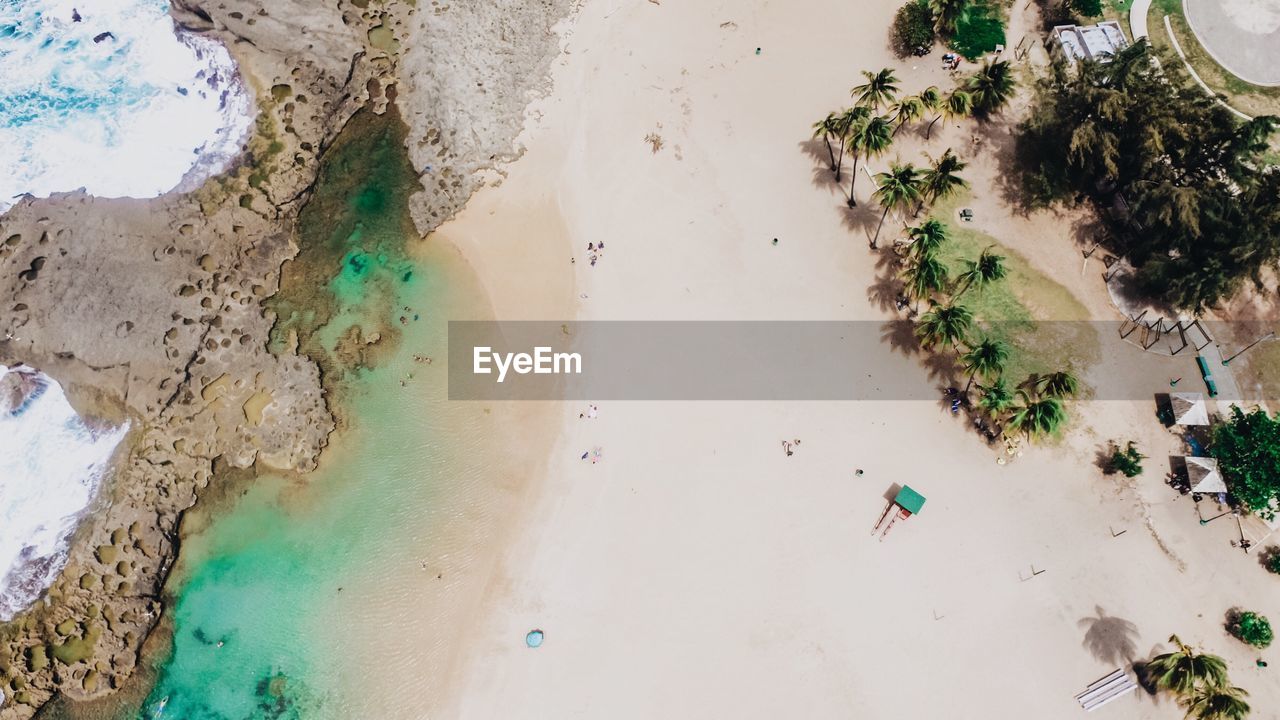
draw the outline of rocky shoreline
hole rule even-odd
[[[181,517],[216,476],[214,465],[303,473],[313,468],[334,426],[317,364],[304,355],[267,347],[275,317],[263,303],[278,291],[282,266],[298,252],[298,217],[315,181],[320,157],[360,108],[381,112],[394,100],[409,127],[408,151],[426,189],[413,197],[414,221],[422,235],[456,212],[483,180],[481,171],[510,156],[527,102],[544,84],[560,40],[551,28],[571,11],[569,0],[494,3],[481,8],[352,0],[325,7],[293,0],[270,3],[228,0],[216,6],[173,0],[171,11],[181,28],[226,42],[258,107],[256,127],[235,167],[193,192],[150,199],[99,199],[77,192],[20,201],[0,218],[0,364],[26,363],[58,380],[81,416],[112,422],[128,419],[134,428],[120,450],[98,511],[78,530],[66,568],[39,603],[0,629],[0,720],[26,720],[56,694],[72,700],[94,699],[121,687],[138,666],[140,648],[164,612],[164,584],[178,549]]]

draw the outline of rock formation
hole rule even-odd
[[[274,319],[262,303],[278,289],[281,265],[297,252],[296,218],[314,180],[319,157],[359,107],[397,102],[410,129],[409,154],[426,187],[414,200],[414,220],[423,235],[458,210],[480,183],[478,171],[510,157],[529,97],[543,85],[559,41],[552,28],[569,12],[569,0],[540,0],[463,3],[350,0],[320,4],[297,0],[200,2],[171,0],[171,12],[180,28],[226,42],[257,105],[257,126],[234,169],[191,190],[146,200],[93,198],[81,192],[21,201],[0,218],[0,364],[26,363],[57,379],[81,415],[108,421],[131,420],[133,430],[119,453],[102,508],[80,527],[64,572],[35,607],[0,629],[0,720],[27,719],[56,692],[73,699],[95,697],[120,686],[138,662],[139,648],[163,611],[162,587],[174,559],[181,516],[212,478],[215,459],[241,469],[257,463],[279,471],[304,472],[313,468],[333,426],[316,365],[306,356],[268,352],[267,337]]]

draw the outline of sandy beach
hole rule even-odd
[[[433,701],[432,717],[838,717],[888,718],[1079,717],[1074,695],[1111,670],[1151,656],[1172,633],[1224,657],[1261,718],[1280,701],[1280,687],[1221,626],[1228,607],[1274,603],[1274,580],[1229,542],[1237,532],[1231,517],[1200,527],[1191,501],[1160,482],[1180,442],[1155,421],[1153,403],[1101,401],[1077,404],[1072,430],[1062,442],[1029,449],[1008,466],[936,402],[741,403],[601,402],[597,419],[582,419],[579,404],[559,406],[544,473],[528,478],[494,542],[492,567],[475,567],[478,600],[451,653],[446,692]],[[908,91],[946,80],[936,57],[898,62],[884,40],[896,2],[701,3],[586,1],[566,30],[551,94],[533,104],[521,142],[527,151],[427,241],[453,243],[476,271],[497,319],[885,320],[890,316],[867,300],[881,270],[865,241],[879,208],[850,211],[808,142],[812,121],[848,101],[859,70],[895,66]],[[1094,264],[1083,263],[1070,216],[1014,213],[998,192],[997,140],[974,143],[968,123],[899,143],[872,167],[952,147],[966,157],[981,228],[1068,288],[1093,319],[1118,320]],[[1094,462],[1101,446],[1116,436],[1136,440],[1153,460],[1136,482],[1103,476]],[[882,542],[868,535],[892,490],[906,483],[928,496],[927,506]],[[1135,352],[1133,382],[1158,394],[1191,363]],[[1142,719],[1181,717],[1171,699],[1138,691],[1104,713]],[[903,358],[901,371],[936,385],[916,358]],[[535,652],[522,641],[530,628],[544,629],[546,643]],[[595,266],[587,263],[587,244],[608,243]],[[599,465],[579,460],[584,448],[604,448]],[[788,458],[779,443],[798,438],[804,443]],[[864,175],[858,189],[865,206],[872,188]]]

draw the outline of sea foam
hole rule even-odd
[[[60,386],[48,376],[26,367],[8,368],[0,364],[0,621],[7,621],[38,598],[65,566],[67,545],[79,521],[95,497],[114,450],[129,427],[94,428],[85,423],[70,406]]]
[[[40,196],[83,188],[91,194],[107,197],[152,197],[179,187],[190,189],[208,176],[220,172],[237,153],[252,124],[252,105],[228,51],[217,41],[178,29],[168,13],[168,0],[0,0],[0,213],[24,193]]]

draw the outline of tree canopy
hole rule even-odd
[[[1144,40],[1119,52],[1109,63],[1080,62],[1075,72],[1060,64],[1040,83],[1029,119],[1022,126],[1019,145],[1028,169],[1027,186],[1035,201],[1046,202],[1082,194],[1094,196],[1107,209],[1116,247],[1135,266],[1139,283],[1149,293],[1179,307],[1199,312],[1232,294],[1245,277],[1260,281],[1260,270],[1280,260],[1280,170],[1265,161],[1268,140],[1277,127],[1277,118],[1266,116],[1243,122],[1193,84],[1175,57],[1154,64],[1155,53]]]
[[[1280,419],[1257,407],[1246,414],[1237,406],[1232,406],[1230,419],[1214,428],[1210,453],[1218,462],[1223,477],[1234,496],[1251,510],[1267,518],[1274,517],[1277,500],[1280,496]]]

